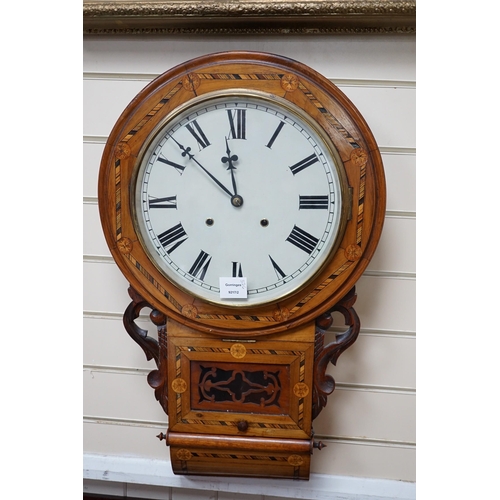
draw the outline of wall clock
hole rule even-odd
[[[157,436],[168,443],[174,473],[189,474],[308,478],[312,450],[324,446],[314,440],[312,424],[335,385],[325,368],[357,339],[360,323],[353,306],[356,299],[354,287],[372,257],[381,234],[385,210],[385,186],[383,166],[375,139],[360,113],[337,87],[306,65],[277,55],[251,52],[226,52],[203,56],[170,69],[145,87],[120,115],[104,148],[99,177],[99,208],[104,235],[116,264],[129,282],[131,302],[124,314],[125,329],[157,366],[147,378],[168,417],[168,431]],[[346,330],[331,344],[325,346],[324,335],[336,310],[344,315]],[[134,323],[144,309],[148,309],[158,334],[151,336]]]

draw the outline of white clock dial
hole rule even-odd
[[[292,293],[307,282],[322,268],[341,237],[343,183],[338,156],[331,145],[297,110],[275,98],[271,100],[255,95],[244,94],[227,97],[201,98],[162,125],[142,155],[138,166],[135,184],[134,207],[138,232],[154,263],[167,278],[188,292],[208,301],[233,306],[259,305],[277,300]],[[220,277],[243,277],[247,279],[248,298],[237,300],[220,299],[219,281]]]

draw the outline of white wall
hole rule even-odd
[[[415,481],[415,218],[415,40],[414,36],[351,36],[271,37],[89,37],[84,38],[83,89],[84,121],[83,128],[84,308],[84,452],[87,456],[130,457],[136,460],[168,460],[168,449],[154,437],[166,428],[166,418],[145,378],[155,362],[147,362],[140,348],[129,338],[122,325],[121,316],[129,302],[126,282],[112,261],[101,232],[97,202],[97,180],[100,158],[107,136],[119,115],[136,93],[158,74],[187,59],[206,53],[235,49],[268,51],[294,58],[311,66],[336,83],[365,117],[379,145],[385,166],[388,196],[384,230],[376,255],[357,285],[358,299],[356,309],[361,319],[362,328],[358,341],[341,356],[336,367],[328,368],[338,385],[320,416],[313,422],[316,437],[329,446],[313,454],[311,492],[321,476],[350,476],[375,480]],[[208,498],[204,492],[186,494],[181,485],[150,482],[148,493],[151,498]],[[105,484],[114,491],[137,497],[139,485],[126,487],[128,481],[117,476],[115,482]],[[104,486],[99,476],[87,472],[86,491],[101,491]],[[229,498],[226,493],[217,493],[220,500]],[[247,498],[263,499],[262,493]],[[154,331],[145,319],[142,324]]]

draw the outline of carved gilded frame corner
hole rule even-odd
[[[236,34],[240,35],[307,34],[328,34],[391,33],[414,34],[416,30],[416,0],[221,0],[83,0],[83,31],[85,35],[100,34],[154,34],[163,35],[176,34],[227,35]]]

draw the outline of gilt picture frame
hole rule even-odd
[[[289,34],[310,35],[345,34],[414,34],[416,30],[416,0],[225,0],[147,0],[83,0],[83,35],[123,35],[130,34],[153,35],[285,35]]]

